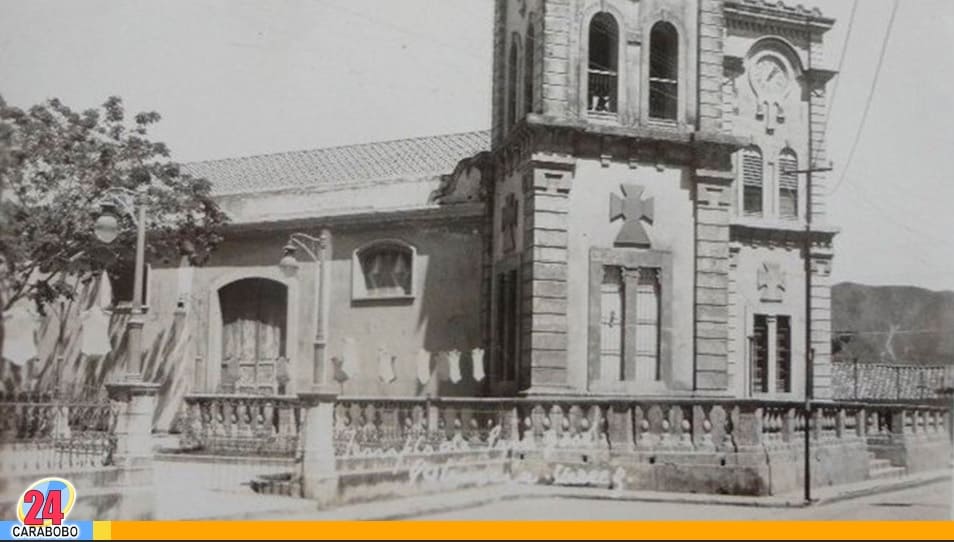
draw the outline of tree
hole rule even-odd
[[[4,312],[21,300],[32,300],[40,314],[53,299],[71,299],[76,293],[76,279],[97,272],[130,265],[135,252],[136,225],[132,217],[121,213],[119,236],[109,246],[99,242],[92,231],[105,190],[118,186],[135,192],[139,201],[147,206],[147,261],[174,261],[185,254],[196,266],[204,263],[221,240],[220,229],[228,221],[211,197],[211,185],[207,180],[184,174],[164,143],[150,141],[147,129],[161,119],[157,112],[141,112],[128,120],[120,97],[109,97],[101,107],[77,113],[56,98],[24,110],[6,104],[0,95],[0,307]]]

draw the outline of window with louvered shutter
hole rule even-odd
[[[794,153],[788,150],[784,150],[779,158],[779,213],[782,218],[794,219],[798,217],[798,188],[797,159]]]
[[[762,155],[759,149],[755,148],[742,150],[742,158],[741,163],[743,187],[743,196],[744,214],[756,216],[761,216],[763,212],[762,195],[763,187],[763,164]]]

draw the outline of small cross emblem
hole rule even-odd
[[[786,288],[785,283],[786,275],[778,263],[763,263],[758,272],[758,288],[760,292],[762,301],[781,301]]]
[[[645,187],[633,184],[624,184],[620,186],[624,196],[623,198],[614,193],[610,195],[610,210],[609,217],[611,222],[619,218],[624,218],[624,223],[615,241],[615,245],[620,246],[650,247],[651,241],[642,223],[643,218],[649,223],[653,223],[654,213],[654,199],[650,198],[646,200],[641,199]]]
[[[513,251],[516,247],[516,233],[519,203],[516,199],[515,195],[512,193],[507,196],[501,211],[501,229],[503,241],[503,247],[505,252]]]

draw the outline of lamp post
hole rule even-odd
[[[314,273],[314,281],[316,322],[313,347],[312,387],[318,388],[328,383],[326,361],[327,329],[329,301],[328,284],[328,275],[330,271],[330,264],[331,236],[328,229],[322,229],[318,237],[298,232],[291,234],[283,250],[283,255],[278,266],[287,273],[292,274],[296,273],[300,265],[296,256],[299,250],[303,251],[315,262]]]
[[[142,332],[144,321],[143,309],[144,305],[143,293],[144,275],[146,212],[146,205],[139,200],[140,194],[132,190],[119,187],[113,187],[104,191],[99,204],[100,212],[95,222],[94,232],[98,240],[108,245],[118,237],[120,228],[116,210],[124,212],[132,219],[137,228],[135,263],[134,288],[130,318],[127,322],[127,337],[129,352],[127,371],[124,381],[142,381],[142,365],[143,355]]]

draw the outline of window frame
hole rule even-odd
[[[784,220],[798,220],[801,216],[800,206],[801,202],[799,197],[800,185],[797,173],[792,173],[790,177],[783,172],[783,166],[784,162],[790,159],[796,170],[798,169],[798,155],[790,148],[787,147],[779,152],[777,162],[777,166],[778,216]],[[794,200],[793,205],[794,213],[790,214],[783,212],[783,192],[791,194]],[[794,186],[784,186],[793,182]]]
[[[588,299],[587,390],[597,393],[664,393],[672,378],[672,310],[674,298],[672,254],[666,251],[624,248],[591,247],[589,260]],[[638,320],[636,302],[639,269],[652,269],[656,274],[657,301],[656,332],[656,365],[648,369],[637,366],[636,354],[640,351],[634,334],[628,343],[624,335],[623,342],[631,345],[629,349],[623,347],[623,373],[625,380],[608,382],[602,379],[602,328],[602,287],[605,267],[620,267],[623,274],[630,273],[633,289],[628,289],[623,285],[624,305],[624,321],[629,314],[631,324]],[[646,374],[653,374],[655,378],[649,379],[639,377]],[[626,358],[631,355],[635,356],[631,361]],[[627,301],[624,297],[630,297],[632,301]]]
[[[598,10],[590,17],[585,28],[585,37],[586,49],[585,62],[581,62],[584,73],[583,82],[585,86],[582,95],[586,116],[616,118],[621,112],[621,97],[622,93],[620,88],[622,79],[623,53],[621,49],[621,37],[623,30],[619,17],[607,10]],[[591,45],[594,28],[600,18],[610,20],[615,27],[615,35],[612,42],[610,51],[615,65],[607,67],[613,69],[600,70],[592,68],[593,52]],[[592,108],[591,78],[597,74],[612,78],[613,82],[610,98],[611,107],[604,110]]]
[[[766,215],[765,194],[765,163],[764,154],[758,145],[752,145],[739,151],[739,177],[741,192],[741,216],[762,218]],[[759,168],[759,174],[758,183],[753,182],[749,182],[746,173],[746,158],[753,152],[757,157]],[[758,190],[758,199],[759,205],[758,210],[750,210],[747,204],[749,200],[747,197],[747,192],[750,188]]]
[[[103,308],[109,313],[116,313],[131,312],[134,304],[134,299],[118,299],[116,292],[116,281],[114,281],[112,275],[109,275],[108,279],[111,297],[109,305]],[[153,270],[151,262],[144,262],[142,291],[142,304],[141,311],[145,313],[149,312],[152,290],[150,283]],[[129,271],[130,277],[130,284],[129,289],[133,291],[133,295],[135,295],[135,266]]]
[[[673,22],[666,20],[657,20],[650,26],[649,33],[648,61],[646,69],[647,117],[650,121],[659,123],[674,124],[679,122],[681,109],[680,90],[680,73],[681,69],[680,56],[680,34],[679,29]],[[674,79],[655,77],[653,73],[653,57],[658,55],[654,38],[658,27],[667,27],[671,30],[671,34],[674,50],[668,52],[666,60],[674,63]],[[653,101],[654,93],[653,89],[654,83],[666,85],[668,89],[676,91],[671,98],[673,107],[672,116],[660,116],[654,115]]]
[[[368,302],[395,300],[413,300],[417,295],[417,289],[415,285],[416,277],[417,250],[413,245],[401,239],[389,238],[376,240],[366,243],[355,249],[352,254],[352,300]],[[407,293],[403,294],[388,294],[374,295],[369,292],[366,285],[366,273],[361,261],[367,252],[390,248],[407,255],[409,260],[409,275]]]

